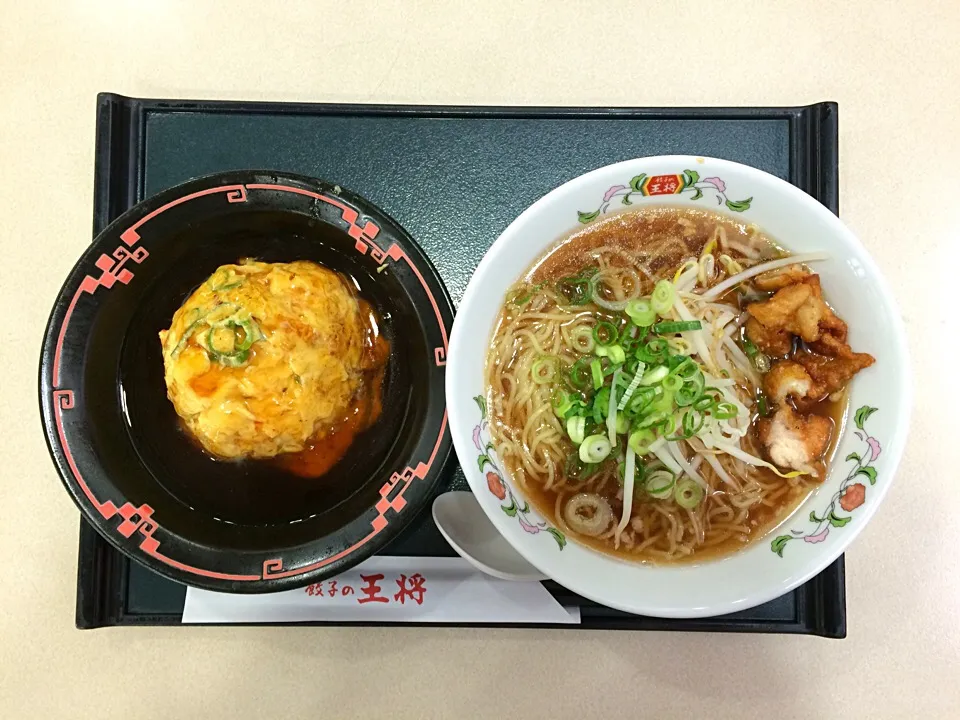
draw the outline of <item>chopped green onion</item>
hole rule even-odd
[[[592,335],[597,345],[602,346],[613,346],[617,341],[619,334],[615,325],[606,321],[601,321],[593,328]]]
[[[673,411],[675,399],[675,394],[665,389],[662,389],[662,393],[651,405],[652,408],[669,414]]]
[[[571,343],[575,349],[582,354],[587,354],[593,352],[595,345],[592,329],[584,325],[580,325],[571,332]]]
[[[650,327],[637,327],[631,324],[628,331],[624,332],[620,339],[620,343],[624,348],[628,355],[635,355],[643,346],[650,331]]]
[[[662,380],[662,385],[664,389],[675,393],[680,390],[684,385],[684,380],[675,375],[669,374]]]
[[[234,303],[221,303],[207,313],[205,317],[206,322],[211,326],[221,324],[226,321],[237,315],[241,312],[241,307]]]
[[[701,321],[695,320],[691,321],[661,322],[653,326],[653,331],[659,334],[668,334],[698,330],[702,329]]]
[[[627,409],[631,414],[636,415],[646,410],[657,397],[659,390],[653,387],[640,387],[635,392],[628,404]]]
[[[762,393],[758,393],[757,400],[757,406],[758,414],[763,417],[767,416],[768,412],[768,407],[767,400],[766,396]]]
[[[656,410],[641,418],[636,424],[637,429],[650,428],[659,425],[670,419],[669,413],[660,410]]]
[[[647,343],[644,347],[638,349],[634,354],[640,360],[649,363],[661,363],[666,361],[669,356],[670,352],[669,346],[665,340],[661,338],[655,338]]]
[[[594,360],[588,357],[582,357],[574,363],[569,372],[568,380],[573,387],[579,389],[585,389],[590,385],[592,376],[592,363]]]
[[[693,410],[704,413],[711,409],[715,405],[715,400],[711,397],[705,394],[696,399],[691,405]]]
[[[590,281],[587,278],[564,278],[558,282],[556,288],[558,293],[569,302],[570,305],[579,306],[587,304],[591,301],[591,294],[592,290]]]
[[[235,354],[236,350],[236,340],[234,330],[224,325],[218,325],[210,328],[207,337],[207,344],[210,351],[219,355]]]
[[[656,435],[648,429],[639,429],[630,434],[628,441],[628,447],[632,449],[637,455],[645,455],[650,451],[649,447],[656,439]]]
[[[716,404],[711,413],[714,418],[719,419],[729,419],[738,416],[738,409],[733,403],[727,402],[721,402]]]
[[[573,416],[567,419],[566,426],[567,432],[572,442],[578,445],[584,441],[586,424],[586,419],[581,416]]]
[[[673,305],[675,293],[673,283],[666,279],[662,279],[656,283],[653,293],[650,300],[652,309],[661,316],[666,316],[669,312]]]
[[[211,290],[215,292],[228,290],[238,287],[243,284],[243,279],[233,280],[235,276],[231,271],[224,269],[220,269],[211,277],[210,282]]]
[[[213,353],[213,359],[222,365],[229,367],[239,367],[245,363],[249,356],[249,350],[245,350],[235,354],[219,354]]]
[[[591,408],[599,411],[598,417],[603,418],[607,417],[607,410],[609,403],[609,399],[611,391],[611,387],[605,386],[595,393]]]
[[[583,325],[578,325],[570,334],[570,343],[577,352],[583,355],[593,352],[595,345],[593,341],[593,329]]]
[[[639,367],[633,372],[635,372],[634,376],[626,390],[618,405],[618,410],[623,410],[627,405],[639,385],[641,377],[644,367],[643,363],[639,363]]]
[[[704,499],[704,491],[702,487],[694,481],[689,478],[678,483],[674,491],[674,498],[677,504],[682,508],[687,509],[691,509],[697,506]]]
[[[657,499],[668,499],[675,485],[675,477],[668,471],[663,469],[653,471],[647,478],[644,484],[644,488],[649,495]]]
[[[531,373],[533,380],[536,384],[545,384],[553,382],[556,379],[559,363],[558,359],[554,356],[543,356],[534,362],[531,368]]]
[[[705,421],[705,415],[695,410],[689,409],[682,415],[681,425],[682,431],[669,439],[672,440],[678,440],[689,439],[698,433],[703,426]]]
[[[684,380],[690,380],[699,375],[702,377],[702,373],[696,363],[689,357],[685,357],[673,368],[671,372]]]
[[[644,362],[639,360],[635,357],[631,357],[627,359],[623,369],[627,373],[633,375],[642,374],[645,364]]]
[[[647,350],[652,353],[669,353],[669,344],[662,338],[654,338],[647,343]]]
[[[751,359],[755,357],[759,352],[758,347],[748,338],[744,338],[742,344],[744,353]]]
[[[200,324],[206,315],[201,313],[196,307],[192,311],[195,316],[184,332],[178,344],[170,351],[170,356],[175,359],[180,353],[194,333],[200,330]]]
[[[590,361],[590,368],[594,389],[596,390],[602,388],[604,377],[600,360],[596,358]]]
[[[659,383],[668,376],[669,370],[667,366],[662,365],[647,371],[643,376],[639,384],[645,387]]]
[[[206,346],[211,359],[226,367],[239,367],[247,361],[251,346],[265,337],[255,321],[241,309],[234,311],[231,315],[224,317],[224,311],[216,312],[221,308],[228,311],[228,307],[225,303],[206,315],[206,320],[211,326],[206,335]],[[213,320],[210,315],[216,315]],[[234,308],[238,306],[229,305]]]
[[[625,311],[635,325],[639,327],[648,327],[654,324],[656,320],[656,313],[651,306],[650,301],[643,299],[637,299],[629,302],[626,307]]]
[[[685,407],[694,404],[700,397],[703,393],[704,385],[705,381],[702,373],[698,370],[696,374],[690,379],[684,382],[682,387],[676,392],[676,402],[679,407]]]
[[[616,441],[617,408],[616,390],[620,377],[620,372],[618,369],[614,374],[608,397],[606,422],[609,442],[613,445]]]
[[[265,338],[263,333],[252,317],[247,317],[237,321],[233,326],[236,333],[237,328],[243,332],[243,337],[236,345],[236,350],[243,351],[249,349],[256,342]]]
[[[619,434],[624,434],[629,430],[630,422],[626,415],[620,412],[617,412],[616,417],[616,432]]]
[[[597,425],[603,424],[603,414],[602,407],[599,403],[594,403],[592,410],[592,418],[593,422]]]
[[[693,382],[684,384],[681,388],[676,391],[675,398],[678,407],[687,407],[693,405],[701,396],[701,390]],[[712,405],[712,400],[708,405]]]
[[[562,419],[566,418],[570,410],[574,409],[579,403],[578,399],[576,395],[562,392],[555,392],[553,399],[553,406],[555,414]]]
[[[610,441],[604,435],[591,435],[583,440],[579,448],[579,456],[582,462],[587,463],[599,463],[608,457],[612,448]]]
[[[626,354],[623,348],[619,345],[612,345],[601,349],[607,350],[607,357],[615,364],[621,364],[625,362],[626,358]],[[601,348],[597,348],[598,352]]]

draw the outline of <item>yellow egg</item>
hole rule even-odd
[[[244,260],[238,265],[222,265],[175,312],[169,329],[160,332],[168,397],[190,432],[210,453],[223,458],[266,458],[303,449],[311,439],[321,438],[343,420],[362,381],[365,334],[364,318],[356,295],[339,274],[308,261],[271,264]]]

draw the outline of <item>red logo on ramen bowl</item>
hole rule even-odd
[[[641,192],[646,196],[670,194],[677,194],[684,186],[682,175],[658,175],[647,178],[641,185]]]

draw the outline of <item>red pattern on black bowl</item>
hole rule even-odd
[[[119,550],[154,570],[190,585],[235,592],[264,592],[298,586],[341,572],[383,548],[432,498],[451,449],[443,392],[448,333],[453,317],[452,304],[440,278],[418,245],[395,221],[361,197],[319,180],[264,171],[226,173],[191,181],[140,203],[111,224],[81,257],[62,288],[47,324],[40,364],[40,397],[43,423],[50,451],[66,488],[89,521]],[[266,462],[227,463],[210,459],[182,434],[165,391],[158,333],[190,292],[221,264],[236,262],[244,256],[271,262],[311,259],[352,276],[381,316],[391,350],[381,420],[357,438],[342,461],[328,474],[314,481],[297,478]]]

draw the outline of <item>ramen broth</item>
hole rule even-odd
[[[808,475],[782,477],[767,467],[754,467],[720,453],[712,457],[736,483],[736,488],[723,480],[710,462],[700,461],[696,471],[709,486],[697,507],[682,508],[671,498],[657,499],[635,490],[630,521],[620,534],[609,528],[597,535],[578,532],[565,518],[564,507],[577,495],[599,496],[608,503],[615,525],[623,510],[623,445],[612,449],[610,458],[572,478],[577,449],[560,418],[549,408],[568,388],[558,379],[551,389],[528,380],[537,357],[557,357],[557,378],[565,378],[582,354],[571,344],[586,333],[576,328],[610,322],[627,336],[630,325],[621,312],[609,311],[590,302],[574,306],[559,288],[589,268],[624,270],[623,277],[638,277],[641,297],[650,295],[659,279],[676,281],[685,261],[701,259],[710,244],[729,272],[716,268],[717,282],[737,269],[790,255],[761,232],[717,213],[666,207],[627,212],[595,223],[563,239],[536,261],[517,285],[508,292],[495,328],[486,364],[487,398],[494,441],[502,460],[519,489],[545,518],[579,541],[599,551],[634,560],[656,562],[699,560],[732,553],[785,520],[819,483]],[[737,394],[749,410],[749,427],[739,444],[750,455],[763,456],[756,422],[760,413],[769,412],[758,383],[731,372]],[[745,294],[736,287],[715,298],[713,311],[723,314],[722,304],[738,319],[732,338],[743,348],[744,304],[767,297],[772,293],[754,293],[747,286]],[[808,411],[830,419],[833,426],[830,445],[819,461],[828,466],[842,424],[846,403],[845,390],[814,404]],[[795,338],[790,354],[805,349],[803,342]],[[632,291],[630,279],[621,289]],[[698,462],[689,452],[685,461]],[[589,403],[589,388],[582,397]]]

